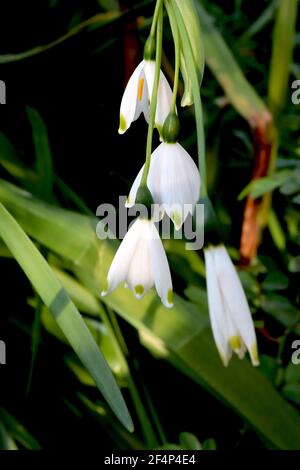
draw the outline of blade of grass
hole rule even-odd
[[[227,96],[233,106],[241,116],[242,116],[249,122],[251,126],[254,126],[258,115],[268,111],[266,106],[253,87],[245,77],[241,69],[235,59],[233,54],[214,24],[213,18],[208,14],[198,0],[195,4],[196,10],[199,16],[202,29],[205,53],[205,59],[207,64],[226,93]]]
[[[129,430],[133,429],[132,421],[120,391],[108,366],[82,318],[66,292],[43,257],[15,220],[1,203],[0,205],[0,235],[27,276],[38,294],[54,316],[58,324],[80,359],[95,381],[98,387],[116,415],[125,427]]]
[[[75,207],[81,211],[83,213],[89,215],[94,216],[94,214],[88,207],[82,199],[59,177],[56,174],[55,178],[55,182],[61,192],[69,202],[73,203]]]
[[[266,176],[272,151],[275,143],[273,121],[271,113],[252,85],[249,83],[235,59],[233,54],[225,42],[220,33],[214,25],[213,18],[208,14],[200,3],[200,0],[195,3],[202,28],[206,60],[208,65],[225,92],[230,102],[239,114],[247,120],[253,131],[254,145],[254,167],[252,180]],[[241,264],[248,264],[256,256],[257,248],[260,242],[261,237],[261,233],[264,227],[259,217],[258,217],[261,201],[256,200],[249,196],[245,205],[240,246]]]
[[[285,106],[288,90],[288,85],[294,45],[296,36],[296,22],[298,10],[298,0],[287,0],[284,2],[280,2],[277,13],[274,27],[270,73],[268,87],[268,99],[269,105],[274,117],[276,126],[274,132],[274,139],[275,143],[272,150],[269,163],[267,170],[268,176],[274,172],[280,141],[280,129],[278,125],[278,121],[281,113]],[[271,223],[270,218],[272,199],[272,191],[264,196],[261,204],[259,216],[261,223],[264,227]],[[269,225],[271,235],[273,234],[272,225]]]
[[[32,450],[40,450],[41,448],[38,442],[33,437],[25,428],[21,423],[19,423],[6,409],[2,408],[0,410],[0,417],[6,429],[9,434],[26,448]]]
[[[41,316],[42,308],[43,304],[40,298],[37,295],[37,305],[35,309],[33,323],[32,327],[31,344],[31,361],[29,375],[26,390],[26,394],[28,395],[30,391],[32,380],[34,367],[40,342],[41,336]]]
[[[17,152],[13,145],[10,141],[4,134],[0,133],[0,163],[6,171],[10,174],[17,180],[22,182],[22,183],[27,189],[32,190],[38,178],[35,172],[31,170],[22,163],[17,156]]]
[[[120,344],[120,340],[124,341],[115,331],[116,328],[119,329],[116,320],[114,320],[115,328],[113,327],[109,317],[105,309],[94,296],[91,292],[76,281],[69,275],[54,267],[55,273],[62,283],[68,292],[75,305],[92,315],[100,317],[106,327],[109,338],[114,354],[115,362],[118,362],[118,378],[121,378],[123,383],[128,387],[132,399],[139,419],[146,444],[148,448],[152,448],[158,444],[152,425],[137,388],[132,378],[124,352]],[[102,347],[104,346],[102,338]],[[111,364],[113,362],[107,361]]]
[[[120,13],[116,11],[114,12],[100,13],[86,20],[73,28],[62,36],[51,42],[47,44],[42,46],[38,46],[26,51],[20,53],[14,54],[6,54],[0,55],[0,64],[3,64],[23,60],[44,52],[53,48],[61,44],[79,33],[83,30],[90,26],[94,25],[105,24],[120,17]]]
[[[54,177],[53,173],[52,156],[48,136],[48,132],[46,126],[39,113],[34,108],[27,107],[27,113],[32,129],[32,134],[35,151],[35,159],[36,157],[35,166],[36,172],[38,176],[38,187],[35,189],[40,198],[51,201],[53,197],[53,183]]]

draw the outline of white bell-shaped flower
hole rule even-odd
[[[239,358],[243,358],[247,349],[249,352],[253,366],[259,365],[256,336],[254,327],[249,307],[241,282],[234,266],[224,246],[221,245],[216,247],[210,247],[204,250],[205,260],[209,311],[214,339],[224,365],[227,366],[231,357],[233,351],[237,354]]]
[[[111,292],[121,283],[123,283],[132,290],[137,299],[141,299],[154,285],[163,304],[170,309],[173,305],[172,299],[173,295],[171,275],[167,259],[161,239],[153,221],[141,218],[138,218],[129,229],[118,249],[109,270],[107,281],[107,286],[101,295],[103,296]]]
[[[149,123],[150,104],[154,83],[156,63],[151,60],[143,60],[137,67],[129,80],[122,98],[120,112],[120,119],[119,134],[125,133],[133,121],[137,120],[142,112]],[[158,91],[157,104],[155,124],[161,134],[161,132],[164,122],[170,111],[172,103],[172,91],[168,82],[161,70]]]
[[[179,230],[189,213],[192,213],[200,195],[200,175],[197,167],[193,160],[185,149],[178,143],[170,143],[162,142],[152,154],[150,167],[147,180],[147,184],[152,195],[155,204],[160,205],[162,210],[165,211],[174,223],[176,230]],[[140,184],[144,167],[143,165],[134,182],[126,202],[126,207],[131,207],[135,204],[136,194]]]

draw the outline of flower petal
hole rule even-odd
[[[140,185],[141,180],[144,168],[144,164],[135,179],[128,196],[125,205],[125,207],[129,208],[134,206],[135,204],[136,196],[138,189]]]
[[[155,121],[155,124],[161,134],[164,122],[170,112],[171,107],[172,103],[172,96],[173,96],[171,88],[163,72],[160,70],[160,76],[158,90],[157,105]],[[155,61],[145,61],[145,65],[144,70],[147,83],[149,96],[151,101],[154,82],[155,76],[155,68],[156,66]]]
[[[127,273],[129,269],[133,254],[134,254],[139,237],[141,228],[137,219],[130,228],[126,234],[117,251],[110,267],[107,278],[107,285],[101,294],[103,297],[115,289],[120,283],[126,281]]]
[[[157,292],[162,302],[167,308],[171,308],[173,305],[173,292],[171,275],[169,266],[167,258],[162,242],[160,238],[157,230],[153,222],[151,222],[151,226],[149,227],[150,235],[150,252],[152,264],[152,267],[155,285]]]
[[[158,197],[160,175],[159,166],[156,168],[156,164],[159,157],[160,151],[160,146],[152,153],[150,167],[147,180],[147,184],[152,196],[155,204],[157,203]],[[125,205],[128,208],[133,207],[135,203],[136,195],[138,189],[140,184],[144,168],[144,164],[134,181]]]
[[[124,92],[121,103],[120,112],[120,120],[119,133],[121,134],[125,133],[130,126],[132,122],[138,118],[142,111],[142,104],[145,99],[144,92],[145,78],[143,70],[144,70],[144,61],[142,61],[137,67],[130,78]]]
[[[149,249],[150,242],[149,237],[149,227],[150,221],[141,219],[138,219],[136,223],[140,225],[139,239],[136,245],[134,253],[131,259],[126,279],[127,283],[133,292],[136,298],[140,299],[153,287],[154,283],[151,262],[151,257]]]
[[[189,213],[192,213],[200,195],[200,175],[196,165],[186,150],[178,143],[173,144],[165,143],[161,143],[159,155],[155,163],[153,160],[153,167],[151,172],[151,176],[154,180],[154,175],[160,174],[158,182],[159,188],[155,190],[157,202],[165,205],[165,210],[174,223],[177,230],[179,229]],[[181,208],[181,211],[177,208]]]
[[[245,344],[249,352],[253,365],[258,365],[259,361],[257,351],[257,346],[255,330],[250,310],[242,285],[235,268],[224,246],[219,246],[216,253],[218,276],[222,293],[233,322],[239,333],[240,337]]]
[[[224,310],[223,301],[217,277],[217,273],[215,265],[214,252],[214,248],[204,249],[205,264],[206,268],[206,277],[209,312],[214,339],[221,358],[224,365],[227,366],[231,357],[231,350],[228,343],[228,334],[226,318],[224,314]]]

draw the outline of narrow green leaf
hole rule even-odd
[[[264,11],[262,13],[251,25],[248,30],[247,29],[243,35],[242,34],[242,39],[246,38],[250,38],[254,36],[259,32],[273,19],[275,11],[278,5],[279,1],[280,0],[272,0],[266,7]]]
[[[54,174],[53,176],[52,156],[49,143],[47,129],[39,113],[34,108],[27,107],[27,113],[31,124],[33,141],[35,149],[35,155],[36,159],[35,166],[38,177],[38,188],[36,188],[36,193],[42,198],[51,202],[52,197]]]
[[[8,63],[23,60],[44,52],[53,48],[61,44],[79,33],[83,30],[93,25],[98,25],[98,27],[105,24],[113,21],[119,18],[121,13],[117,11],[108,11],[110,12],[100,13],[90,18],[89,18],[73,28],[62,36],[47,44],[40,46],[35,47],[29,50],[18,53],[12,54],[4,54],[0,55],[0,64]]]
[[[27,168],[19,159],[17,155],[17,152],[13,145],[10,141],[4,134],[0,133],[0,163],[6,171],[18,180],[22,181],[26,188],[31,189],[33,185],[37,180],[37,176],[35,172]]]
[[[42,301],[40,298],[37,298],[37,303],[34,314],[34,318],[32,326],[31,339],[31,362],[28,381],[27,386],[27,395],[30,390],[35,362],[37,355],[41,337],[41,325]]]
[[[204,66],[205,60],[203,43],[201,31],[201,25],[196,11],[195,10],[195,4],[194,0],[174,0],[179,10],[187,31],[189,40],[190,43],[194,61],[197,71],[199,81],[200,85],[202,80],[204,70]],[[182,52],[184,56],[184,62],[188,67],[189,57],[185,56],[186,50],[184,47]]]
[[[284,251],[285,251],[286,247],[286,235],[284,230],[279,221],[279,219],[277,215],[274,210],[271,209],[269,214],[269,218],[268,225],[270,232],[271,235],[275,245],[279,250]]]
[[[61,192],[69,202],[73,203],[75,207],[83,213],[89,215],[94,215],[94,213],[90,210],[82,199],[60,178],[56,175],[55,178],[55,182]]]
[[[269,81],[268,94],[269,102],[272,112],[276,115],[284,106],[287,98],[290,69],[290,65],[292,61],[292,56],[295,38],[295,30],[298,6],[298,0],[287,0],[279,2],[277,12],[273,37],[273,43]]]
[[[72,300],[76,306],[80,311],[91,315],[98,316],[100,311],[100,306],[99,302],[93,294],[85,287],[69,275],[68,274],[53,266],[51,266],[54,273],[60,281],[67,291]]]
[[[275,173],[270,176],[268,176],[251,181],[251,183],[246,186],[237,199],[241,200],[250,194],[254,198],[258,198],[267,193],[274,190],[282,185],[291,178],[293,172],[289,170],[285,170]]]
[[[25,428],[25,427],[18,422],[6,409],[2,408],[0,410],[0,420],[4,425],[8,434],[14,439],[16,440],[26,448],[32,450],[40,450],[40,445],[34,438]]]
[[[218,81],[221,85],[226,93],[231,103],[237,111],[247,120],[252,123],[258,113],[268,112],[267,108],[263,101],[245,77],[241,69],[235,59],[232,52],[225,42],[220,33],[214,25],[214,19],[208,14],[200,3],[200,0],[195,3],[201,25],[204,44],[206,62]]]
[[[6,429],[2,422],[0,420],[0,450],[18,450],[18,448],[15,442],[9,434]]]
[[[65,290],[55,276],[48,264],[18,224],[1,203],[0,208],[0,235],[31,282],[33,286],[53,315],[64,334],[84,365],[89,371],[106,400],[120,420],[129,431],[133,429],[132,422],[122,395],[108,366],[82,318]]]

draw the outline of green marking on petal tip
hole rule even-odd
[[[235,351],[240,349],[242,345],[241,344],[240,338],[237,336],[233,336],[229,339],[229,343],[232,349]]]
[[[143,295],[145,289],[144,288],[142,285],[136,285],[134,288],[136,294],[140,296]]]
[[[176,229],[180,228],[182,224],[182,218],[180,213],[178,212],[172,212],[171,214],[171,218],[173,221]]]
[[[258,366],[259,364],[259,357],[258,352],[257,343],[255,342],[252,347],[250,353],[251,358],[253,366]]]
[[[119,132],[124,133],[126,131],[127,127],[127,123],[125,118],[121,113],[120,117]]]
[[[108,292],[109,288],[108,280],[106,279],[104,287],[102,291],[101,295],[104,295]]]
[[[168,292],[167,296],[167,300],[169,304],[173,304],[173,293],[172,289],[169,289]]]

